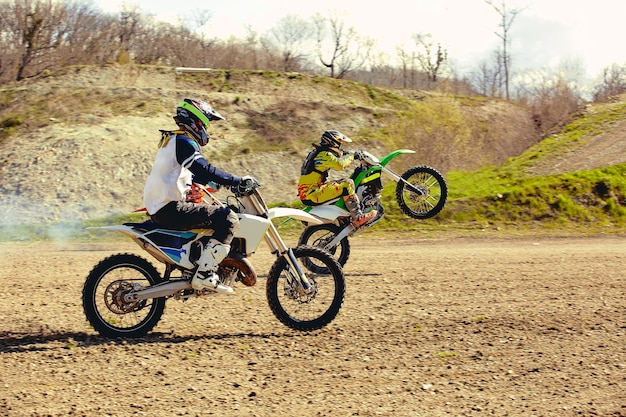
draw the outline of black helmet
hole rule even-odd
[[[200,100],[186,98],[177,105],[176,112],[174,119],[178,126],[182,128],[192,135],[193,139],[201,146],[205,146],[209,141],[210,136],[206,130],[210,121],[221,120],[225,119],[211,107],[207,102]]]
[[[323,146],[327,146],[333,148],[340,148],[342,143],[347,142],[352,142],[351,139],[340,132],[335,130],[327,130],[322,134],[320,144]]]

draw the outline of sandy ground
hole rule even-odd
[[[101,244],[0,243],[0,277],[2,284],[0,310],[0,416],[537,416],[626,416],[626,284],[624,276],[626,237],[533,238],[442,238],[380,240],[357,235],[352,241],[352,256],[344,268],[349,286],[342,313],[326,328],[306,335],[287,328],[274,319],[265,300],[263,279],[253,288],[237,287],[235,295],[220,295],[186,302],[168,301],[164,317],[152,333],[140,340],[117,341],[100,338],[88,325],[82,311],[80,295],[84,278],[100,259],[117,252],[142,253],[133,243]],[[266,275],[273,260],[264,245],[251,259],[260,275]]]

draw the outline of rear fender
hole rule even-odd
[[[309,214],[316,216],[316,218],[320,218],[322,221],[314,224],[334,222],[337,218],[349,216],[350,214],[348,211],[334,204],[329,205],[324,205],[314,206],[309,210]]]
[[[326,222],[320,220],[317,216],[312,215],[313,209],[308,212],[299,209],[280,207],[276,207],[274,208],[268,208],[268,215],[269,219],[285,217],[293,218],[305,222],[315,224],[321,224]]]
[[[195,265],[189,258],[191,251],[191,247],[199,234],[205,234],[211,232],[208,230],[201,229],[185,231],[181,231],[162,229],[155,229],[147,231],[137,230],[129,225],[115,225],[111,226],[91,227],[88,229],[96,229],[119,232],[128,236],[139,246],[158,260],[166,264],[176,264],[188,269],[192,269]],[[156,244],[153,240],[153,234],[161,236],[166,235],[171,236],[172,241],[172,245]]]

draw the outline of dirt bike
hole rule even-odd
[[[342,198],[334,199],[321,205],[307,206],[304,210],[323,222],[322,224],[309,224],[303,221],[307,227],[300,236],[298,241],[298,245],[309,245],[323,248],[332,254],[342,266],[347,262],[350,252],[349,237],[365,227],[372,227],[384,217],[384,208],[380,201],[382,188],[382,173],[388,174],[397,183],[395,191],[396,200],[403,213],[415,219],[427,219],[439,213],[445,205],[448,191],[444,177],[434,168],[427,166],[414,166],[408,169],[400,176],[387,167],[390,161],[400,155],[414,153],[416,151],[400,148],[379,159],[367,151],[354,151],[355,159],[361,161],[349,177],[354,181],[356,192],[359,198],[362,211],[377,210],[377,215],[369,222],[357,229],[352,223],[350,215]],[[319,273],[326,272],[323,266],[305,262],[306,268],[312,272]]]
[[[258,276],[248,258],[255,251],[263,238],[276,258],[266,278],[266,295],[271,311],[280,322],[295,330],[310,331],[324,327],[336,317],[343,303],[345,292],[345,279],[341,266],[332,256],[320,248],[300,246],[293,249],[286,246],[271,219],[287,216],[314,223],[320,223],[313,216],[301,210],[290,208],[268,208],[259,191],[259,183],[252,178],[246,188],[234,187],[225,202],[220,201],[205,187],[200,187],[205,203],[227,206],[239,214],[240,228],[235,232],[229,255],[219,265],[217,274],[223,284],[231,286],[237,281],[249,287],[255,285]],[[85,281],[82,293],[83,309],[88,321],[99,334],[106,337],[142,337],[156,326],[164,312],[166,299],[186,300],[192,297],[210,296],[218,293],[206,289],[199,291],[193,289],[190,282],[198,267],[196,263],[204,245],[211,235],[211,229],[177,230],[163,229],[151,221],[141,223],[125,223],[121,225],[97,227],[101,229],[120,232],[128,236],[144,250],[165,265],[163,277],[150,262],[138,255],[126,253],[115,254],[100,261],[91,271]],[[324,273],[310,274],[302,266],[304,261],[318,266]]]

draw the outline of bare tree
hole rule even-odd
[[[292,15],[286,16],[264,38],[250,28],[245,39],[206,39],[197,29],[208,22],[211,13],[200,11],[176,25],[156,21],[153,16],[147,15],[136,6],[126,5],[116,14],[104,14],[83,0],[0,0],[0,82],[25,78],[68,65],[134,61],[145,64],[176,65],[237,69],[267,69],[279,71],[323,72],[335,78],[348,78],[381,86],[429,89],[431,83],[446,81],[446,86],[457,84],[466,89],[466,81],[450,80],[448,52],[428,35],[415,35],[412,46],[397,48],[398,65],[387,65],[387,56],[376,51],[374,40],[360,36],[336,12],[324,17],[316,15],[311,23]],[[484,62],[471,78],[473,90],[485,95],[510,98],[510,28],[521,9],[509,8],[506,3],[516,0],[485,0],[500,14],[502,47],[495,51],[492,62]],[[626,89],[623,68],[612,68],[605,71],[603,83],[596,92],[597,99]],[[559,87],[559,98],[568,100],[567,89]]]
[[[506,0],[484,0],[500,15],[500,24],[501,32],[495,34],[502,40],[502,51],[501,56],[504,79],[505,93],[506,99],[510,99],[509,87],[510,85],[510,74],[511,58],[509,50],[511,42],[510,35],[510,29],[516,17],[525,8],[518,8],[508,9]]]
[[[250,26],[246,26],[246,35],[242,44],[241,45],[241,52],[239,68],[252,69],[260,69],[264,67],[263,62],[263,54],[260,53],[261,49],[261,35]]]
[[[380,85],[384,84],[391,85],[395,82],[398,74],[389,64],[389,57],[387,54],[373,48],[371,53],[368,57],[366,64],[362,70],[362,76],[358,77],[357,80],[366,82],[373,85]]]
[[[2,53],[2,62],[0,66],[0,82],[24,78],[37,75],[43,72],[68,65],[100,63],[106,62],[112,51],[112,45],[118,44],[114,36],[114,20],[103,14],[89,3],[71,0],[52,1],[48,0],[0,0],[0,49]]]
[[[603,69],[602,74],[602,80],[600,84],[595,87],[593,94],[593,100],[597,102],[606,101],[612,97],[621,94],[626,93],[626,67],[617,65],[615,63]]]
[[[409,79],[411,82],[410,84],[413,88],[415,84],[412,78],[414,75],[414,67],[415,55],[402,46],[396,46],[396,54],[399,60],[401,68],[402,78],[402,88],[409,88]]]
[[[135,38],[139,37],[143,28],[143,21],[145,17],[139,6],[125,3],[122,7],[122,9],[119,14],[119,45],[120,51],[128,52],[132,49]]]
[[[372,46],[370,42],[365,45],[358,45],[358,35],[354,28],[351,27],[347,28],[344,22],[337,13],[331,13],[327,19],[318,14],[314,18],[317,31],[318,57],[323,66],[329,69],[330,76],[334,78],[344,78],[348,73],[361,67],[366,60]],[[324,42],[328,36],[330,39],[328,48],[324,48]],[[360,49],[359,46],[366,46]]]
[[[199,50],[192,41],[196,39],[190,35],[190,30],[185,26],[181,24],[175,25],[164,22],[145,20],[142,26],[142,30],[134,35],[129,51],[132,54],[134,62],[142,64],[157,64],[183,66],[200,66],[189,61],[191,59],[197,59],[199,56]]]
[[[276,49],[281,58],[282,64],[282,71],[288,72],[299,70],[307,55],[307,48],[314,38],[314,28],[309,21],[294,14],[288,14],[277,22],[276,26],[269,31],[269,36],[265,37],[264,41],[268,43],[270,47]]]
[[[485,60],[480,63],[478,69],[472,72],[469,78],[473,89],[480,94],[489,97],[502,97],[502,87],[504,84],[504,72],[502,63],[501,52],[498,50],[493,52],[493,56],[491,60]]]
[[[27,76],[37,74],[53,66],[55,57],[52,51],[60,45],[65,37],[64,28],[59,26],[58,22],[62,21],[67,17],[66,13],[65,4],[49,0],[45,1],[15,0],[8,4],[8,12],[13,13],[16,24],[15,28],[19,37],[16,39],[21,56],[18,65],[16,79],[21,80]]]
[[[105,62],[111,51],[114,40],[111,35],[112,21],[95,10],[91,4],[83,2],[67,2],[64,20],[57,23],[61,32],[65,34],[61,43],[57,49],[59,66],[83,64],[89,64]]]
[[[440,43],[435,46],[432,40],[432,34],[414,34],[414,39],[418,48],[417,59],[422,69],[427,75],[429,82],[437,82],[439,76],[448,58],[447,50],[442,47]]]
[[[0,81],[14,80],[16,76],[17,68],[23,52],[22,36],[19,29],[19,23],[16,17],[16,8],[12,2],[5,0],[0,3],[0,49],[2,52],[0,56]]]
[[[584,71],[581,65],[576,62],[567,62],[560,64],[558,69],[553,71],[544,69],[540,70],[529,71],[523,75],[524,83],[519,85],[517,99],[531,108],[533,112],[533,120],[539,133],[544,137],[550,134],[555,127],[559,127],[570,118],[573,113],[579,110],[583,102],[578,85]]]
[[[208,10],[204,9],[196,9],[179,16],[181,26],[189,27],[187,28],[192,32],[196,32],[208,23],[212,16],[212,12]]]

